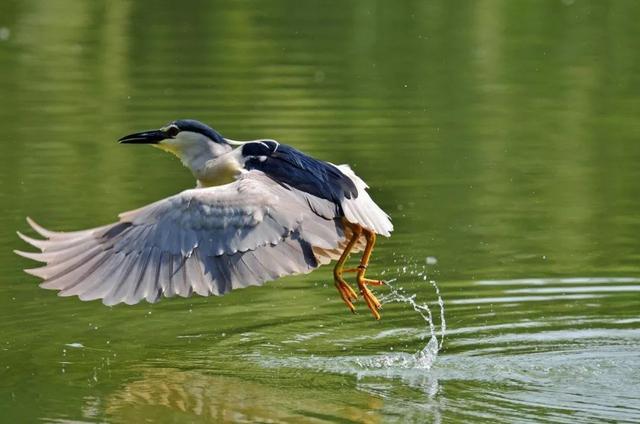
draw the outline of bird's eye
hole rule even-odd
[[[172,125],[168,127],[166,131],[166,134],[171,137],[175,137],[180,131],[178,127],[174,125]]]

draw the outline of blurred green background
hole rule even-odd
[[[639,421],[640,273],[640,166],[640,1],[623,1],[279,1],[128,1],[2,0],[0,9],[0,238],[0,410],[7,422],[124,422],[273,421],[277,422],[504,421]],[[26,248],[13,231],[25,230],[27,214],[51,229],[74,230],[112,222],[118,214],[193,186],[192,176],[173,158],[153,148],[118,145],[114,140],[127,133],[160,126],[176,118],[199,118],[232,139],[273,138],[333,163],[350,163],[370,185],[373,198],[393,217],[396,230],[391,239],[381,239],[370,271],[401,281],[405,289],[434,306],[434,291],[419,272],[437,281],[445,300],[450,333],[434,366],[428,370],[411,367],[372,367],[361,359],[423,349],[428,335],[420,318],[402,305],[387,305],[380,324],[363,314],[349,316],[332,286],[330,268],[216,298],[175,299],[154,305],[109,308],[44,291],[22,269],[33,265],[10,251]]]

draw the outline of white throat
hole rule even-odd
[[[185,167],[189,169],[198,181],[198,186],[203,187],[224,184],[233,181],[242,170],[242,166],[237,155],[230,144],[216,143],[205,136],[194,132],[182,131],[175,138],[163,140],[157,147],[173,154],[179,158]]]

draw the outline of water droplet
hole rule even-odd
[[[9,40],[11,33],[10,29],[6,27],[0,27],[0,41],[5,41]]]

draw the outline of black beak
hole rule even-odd
[[[125,136],[119,139],[119,143],[126,144],[156,144],[165,139],[170,137],[166,133],[160,130],[151,130],[132,134]]]

